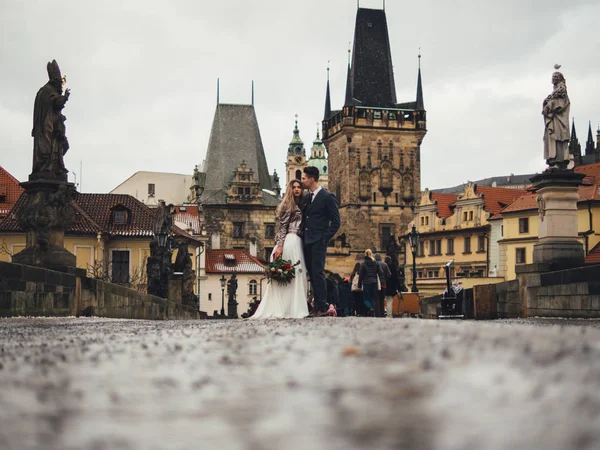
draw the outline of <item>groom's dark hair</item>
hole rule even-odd
[[[303,169],[303,171],[308,177],[312,178],[316,181],[320,180],[319,179],[319,171],[317,167],[313,166],[308,166]]]

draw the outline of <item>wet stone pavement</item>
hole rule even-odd
[[[0,320],[0,449],[25,449],[299,449],[598,449],[600,444],[600,321],[532,320],[481,322],[446,322],[411,319],[333,318],[256,322],[240,321],[137,321],[88,318],[17,318]]]

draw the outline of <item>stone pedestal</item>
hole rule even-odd
[[[538,194],[539,217],[539,240],[534,246],[533,260],[535,264],[556,264],[567,265],[572,267],[584,264],[584,251],[583,246],[578,239],[578,222],[577,215],[578,187],[582,182],[584,175],[576,173],[572,170],[564,170],[552,169],[535,176],[531,180]]]
[[[61,180],[51,180],[37,179],[37,180],[21,183],[21,185],[25,190],[25,203],[18,213],[18,221],[20,226],[26,233],[26,248],[13,256],[13,262],[25,265],[40,266],[57,270],[63,270],[76,267],[76,256],[64,249],[64,234],[66,229],[72,225],[75,219],[75,213],[72,203],[72,195],[74,191],[74,185]]]

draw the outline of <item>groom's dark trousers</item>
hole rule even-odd
[[[305,200],[303,211],[302,236],[303,240],[305,261],[313,290],[315,311],[323,312],[327,310],[327,293],[326,282],[324,273],[326,253],[328,244],[340,227],[340,219],[337,201],[334,195],[322,188],[310,202],[310,194]]]

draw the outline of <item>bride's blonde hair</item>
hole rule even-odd
[[[284,196],[281,203],[279,205],[276,210],[276,217],[279,218],[283,211],[292,210],[297,204],[295,198],[293,194],[293,185],[297,183],[301,188],[303,187],[300,180],[294,179],[289,182],[286,189]]]

